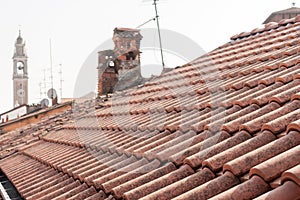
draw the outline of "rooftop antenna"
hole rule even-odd
[[[153,0],[154,3],[153,4],[155,7],[155,12],[156,16],[155,16],[157,24],[158,32],[159,40],[160,48],[161,56],[163,70],[165,67],[163,54],[162,45],[161,36],[159,22],[159,17],[157,7],[157,1],[159,0]]]
[[[62,69],[62,64],[59,64],[60,68],[59,75],[60,73],[60,99],[62,102],[62,89],[63,79],[62,72],[63,74]]]
[[[46,80],[46,69],[43,69],[43,76],[44,74],[43,81],[43,93],[45,97],[46,95],[46,87],[47,89]]]
[[[53,88],[53,74],[52,70],[53,72],[52,67],[52,51],[51,42],[51,38],[49,39],[50,51],[50,70],[51,76],[50,74],[51,82],[51,88]],[[52,97],[53,99],[53,95],[52,93]]]
[[[42,99],[43,92],[42,91],[42,82],[39,82],[40,94],[40,99]]]

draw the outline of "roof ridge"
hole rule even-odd
[[[297,16],[293,18],[288,19],[284,19],[277,23],[278,22],[270,22],[266,24],[265,24],[263,28],[256,28],[254,29],[250,32],[244,32],[235,35],[230,38],[232,40],[242,39],[258,33],[262,33],[266,31],[271,31],[269,30],[280,28],[278,27],[284,26],[291,23],[293,24],[299,22],[300,22],[300,15]]]

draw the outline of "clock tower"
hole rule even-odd
[[[26,54],[25,47],[25,42],[24,42],[22,37],[21,36],[21,32],[19,29],[19,35],[15,43],[15,47],[14,54],[12,60],[13,58],[13,106],[16,107],[20,105],[28,104],[28,79],[27,60],[28,58]]]

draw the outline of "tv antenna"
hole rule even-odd
[[[162,44],[161,35],[159,22],[159,18],[157,6],[157,1],[159,0],[153,0],[153,4],[155,8],[155,17],[150,19],[137,27],[138,28],[139,28],[148,23],[152,21],[156,21],[157,25],[159,40],[160,47],[161,59],[163,70],[165,67],[163,52]]]
[[[51,82],[51,87],[53,90],[53,76],[52,63],[52,59],[53,61],[52,56],[52,50],[51,37],[49,40],[49,44],[50,50],[49,48],[50,52],[50,72],[51,76],[50,74]]]
[[[63,78],[62,65],[63,64],[59,64],[60,68],[59,75],[60,73],[60,97],[62,101],[62,96],[63,88],[62,90],[63,84],[63,80],[64,82]]]
[[[43,94],[42,89],[42,82],[39,82],[40,94],[40,99],[41,99]]]
[[[155,16],[157,24],[158,33],[159,39],[160,48],[161,56],[162,66],[164,70],[165,67],[163,54],[162,45],[161,36],[159,22],[159,17],[157,7],[157,1],[159,0],[152,0],[155,2],[153,3],[155,8],[155,12],[156,16]]]
[[[46,69],[43,69],[43,92],[44,90],[43,95],[46,95],[46,90],[47,86],[46,79]]]

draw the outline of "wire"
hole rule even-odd
[[[152,21],[152,20],[155,21],[156,19],[157,18],[154,18],[150,19],[142,24],[136,27],[137,29]]]

